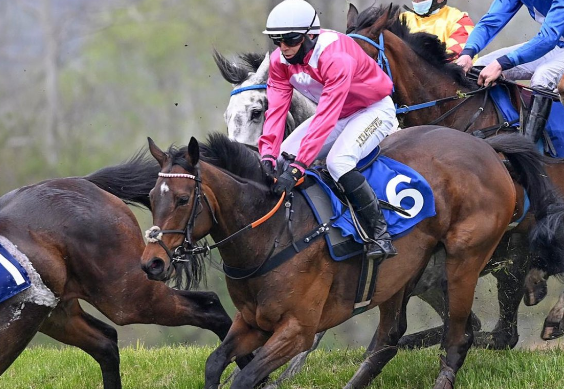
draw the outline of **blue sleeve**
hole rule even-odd
[[[560,39],[564,33],[564,0],[553,0],[550,8],[541,26],[539,33],[529,41],[514,51],[507,54],[507,56],[514,66],[531,62],[541,57],[556,47]]]
[[[519,0],[494,0],[488,11],[480,20],[476,25],[474,29],[471,33],[466,43],[463,54],[467,54],[472,57],[484,49],[503,28],[512,18],[524,4]]]

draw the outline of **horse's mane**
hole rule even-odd
[[[411,33],[404,18],[399,17],[401,10],[399,5],[391,5],[387,6],[381,5],[370,7],[360,13],[357,18],[355,24],[347,29],[347,33],[356,33],[364,29],[371,27],[381,17],[387,14],[387,19],[384,25],[378,31],[374,31],[376,36],[380,34],[383,30],[387,30],[400,38],[419,56],[433,66],[453,79],[458,83],[467,87],[476,86],[466,78],[463,69],[459,66],[451,62],[455,57],[455,53],[447,53],[445,44],[439,40],[437,36],[424,32]],[[373,39],[376,37],[369,37]]]
[[[222,169],[239,177],[252,180],[261,183],[265,183],[265,175],[262,170],[258,153],[252,150],[243,144],[229,139],[225,134],[217,132],[209,134],[205,143],[199,143],[200,153],[200,159],[205,162]],[[185,157],[187,152],[187,145],[179,148],[172,145],[168,150],[173,165],[187,166],[187,162]]]
[[[236,85],[240,84],[249,78],[249,73],[256,72],[265,57],[266,53],[244,53],[238,54],[238,59],[234,62],[230,61],[223,56],[218,52],[214,50],[213,57],[224,79],[230,83]]]

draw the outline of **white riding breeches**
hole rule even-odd
[[[396,117],[396,110],[392,100],[389,96],[345,118],[339,119],[334,128],[325,141],[316,159],[326,158],[327,169],[334,180],[338,180],[341,176],[355,168],[359,160],[365,157],[378,146],[381,141],[387,136],[398,130],[398,121]],[[302,139],[307,132],[313,117],[310,117],[296,128],[283,142],[281,146],[281,152],[297,155]]]
[[[513,68],[503,71],[503,75],[509,80],[531,80],[531,86],[544,88],[550,90],[556,89],[558,83],[564,72],[564,49],[557,46],[555,48],[540,58],[534,61],[516,66]],[[523,43],[509,47],[500,49],[486,55],[477,59],[473,66],[486,66],[494,60],[510,52],[523,45]]]

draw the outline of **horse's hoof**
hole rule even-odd
[[[545,321],[545,323],[542,330],[541,337],[544,340],[552,340],[560,337],[564,335],[564,331],[561,327],[559,322],[551,322]]]
[[[433,388],[434,389],[454,389],[455,375],[452,369],[447,367],[446,367],[441,370],[441,371],[437,379]]]
[[[372,381],[375,376],[374,371],[374,367],[369,363],[371,362],[364,361],[360,367],[351,379],[346,385],[343,389],[359,389],[367,387]]]

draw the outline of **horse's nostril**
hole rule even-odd
[[[155,279],[155,277],[159,278],[158,277],[163,275],[165,267],[165,264],[163,260],[157,257],[153,258],[149,261],[143,266],[143,269],[151,279]]]

